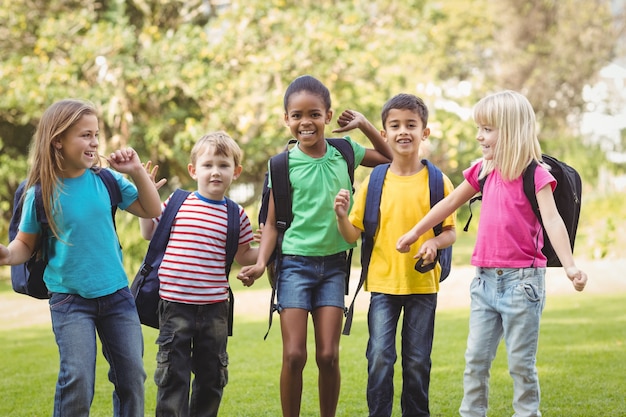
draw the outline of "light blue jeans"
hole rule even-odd
[[[514,382],[513,401],[514,417],[542,416],[539,410],[540,400],[540,390],[536,366],[536,357],[540,322],[545,300],[545,268],[524,268],[520,269],[498,268],[479,268],[471,285],[471,305],[464,377],[464,395],[459,412],[462,417],[486,417],[488,403],[490,368],[500,341],[504,337],[508,359],[509,372]]]
[[[60,367],[56,389],[53,416],[58,417],[88,417],[94,394],[97,347],[96,331],[101,341],[103,353],[110,366],[108,377],[114,386],[113,397],[113,416],[118,417],[144,417],[144,384],[146,377],[143,364],[143,336],[133,296],[127,286],[110,295],[92,299],[86,299],[77,295],[54,293],[49,301],[53,328],[60,355]]]

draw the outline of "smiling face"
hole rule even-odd
[[[481,146],[484,160],[493,160],[498,139],[499,135],[498,129],[492,126],[488,125],[478,124],[477,129],[478,129],[476,138]]]
[[[385,123],[385,129],[380,133],[387,142],[395,155],[412,157],[418,155],[421,142],[427,139],[430,133],[429,128],[424,128],[420,117],[417,112],[407,109],[390,109]]]
[[[77,177],[83,174],[85,170],[91,168],[94,164],[98,156],[97,152],[99,131],[97,115],[89,114],[85,114],[60,137],[54,144],[55,148],[59,150],[62,157],[63,176],[69,178]]]
[[[332,111],[326,108],[324,100],[318,95],[317,95],[304,90],[293,94],[289,98],[284,118],[286,124],[289,128],[294,138],[298,140],[299,144],[301,150],[310,156],[317,157],[324,155],[326,148],[324,132],[326,125],[330,123],[332,116]]]
[[[216,201],[220,201],[224,198],[226,191],[234,179],[238,178],[241,173],[242,169],[241,165],[235,165],[234,159],[232,155],[220,155],[215,152],[216,148],[214,144],[209,144],[203,151],[198,154],[195,164],[189,164],[188,169],[190,176],[197,181],[198,192],[204,197]]]

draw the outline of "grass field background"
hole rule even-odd
[[[549,297],[543,317],[538,362],[542,393],[542,412],[548,417],[626,416],[626,312],[623,294],[574,296]],[[58,356],[50,326],[37,325],[21,329],[0,331],[0,393],[0,416],[39,417],[51,415],[58,364]],[[225,392],[220,415],[242,417],[280,416],[278,380],[281,354],[279,326],[277,320],[267,340],[262,340],[268,325],[265,319],[237,317],[234,336],[229,340],[230,380]],[[455,416],[462,397],[463,356],[467,331],[468,309],[439,310],[437,316],[430,395],[432,416]],[[342,387],[337,416],[348,417],[367,415],[365,392],[367,373],[364,353],[367,340],[366,315],[362,312],[356,315],[351,336],[342,336],[341,353]],[[511,406],[512,388],[506,365],[506,353],[502,343],[491,374],[490,416],[509,416],[513,414]],[[95,417],[111,416],[111,385],[107,379],[108,365],[100,354],[97,363],[97,386],[91,415]],[[309,359],[305,372],[302,417],[318,416],[316,372],[312,334],[309,338]],[[156,330],[144,328],[147,379],[146,384],[146,416],[154,415],[156,389],[153,380]],[[397,364],[395,416],[400,416],[398,395],[401,383]]]

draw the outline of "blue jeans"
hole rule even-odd
[[[400,313],[404,307],[404,313],[401,336],[402,374],[403,382],[401,398],[402,417],[429,416],[429,402],[428,398],[431,366],[431,355],[434,331],[435,313],[437,302],[437,294],[390,295],[372,292],[368,316],[369,338],[366,355],[368,360],[367,398],[370,417],[390,417],[392,412],[394,389],[393,383],[394,365],[397,357],[396,350],[396,331]]]
[[[539,410],[540,398],[540,390],[536,366],[540,320],[545,302],[545,268],[506,269],[502,268],[477,268],[475,277],[471,284],[471,305],[464,377],[464,395],[459,412],[464,417],[483,417],[487,414],[490,369],[500,341],[504,337],[508,359],[509,372],[514,383],[513,398],[514,417],[542,416]]]
[[[154,380],[157,386],[156,417],[187,416],[201,417],[217,416],[224,388],[228,381],[228,356],[226,351],[228,335],[228,317],[229,301],[203,305],[194,305],[178,303],[161,300],[159,306],[160,333],[156,342],[159,346]],[[191,372],[195,375],[190,398]]]
[[[58,417],[77,417],[88,416],[94,394],[96,357],[97,353],[96,331],[100,339],[103,353],[110,366],[108,377],[114,386],[113,397],[113,415],[117,417],[144,417],[144,384],[146,377],[143,365],[143,336],[133,296],[127,286],[110,295],[92,299],[87,299],[71,294],[53,293],[49,301],[51,313],[52,325],[60,355],[60,367],[56,389],[53,416]]]

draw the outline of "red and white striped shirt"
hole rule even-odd
[[[196,193],[191,193],[181,206],[173,222],[167,247],[158,273],[160,281],[160,297],[169,301],[190,304],[207,304],[225,301],[228,297],[228,280],[225,273],[226,255],[225,251],[227,234],[227,209],[225,201],[208,200]],[[243,208],[239,205],[240,221],[239,245],[251,242],[253,234],[250,221]],[[164,207],[169,203],[169,198],[164,203]],[[161,221],[160,217],[154,221]]]

